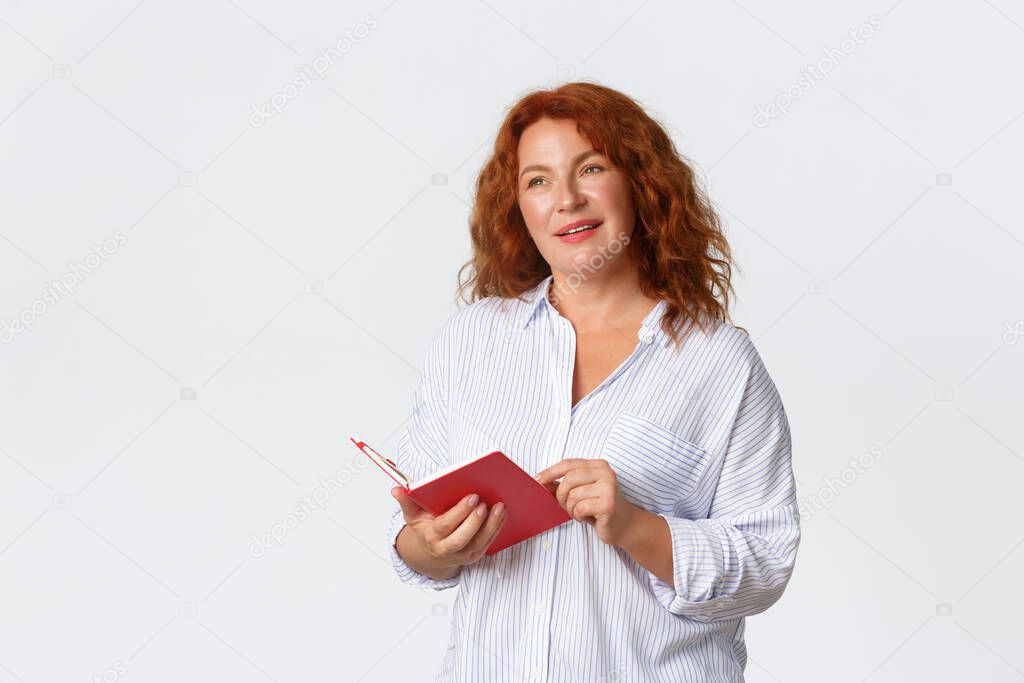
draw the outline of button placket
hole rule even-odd
[[[542,556],[540,560],[540,565],[543,569],[543,577],[538,581],[536,598],[532,605],[533,618],[539,637],[535,639],[537,648],[531,657],[536,664],[531,680],[544,680],[549,653],[550,623],[554,601],[553,593],[558,569],[556,556],[551,550],[554,544],[552,535],[560,533],[561,527],[556,527],[545,532],[545,536],[540,545]]]
[[[554,422],[551,438],[551,452],[542,456],[547,466],[565,458],[572,421],[572,365],[570,361],[575,356],[575,335],[568,320],[561,318],[556,321],[555,336],[557,359],[553,360],[551,375],[556,378],[559,393],[564,392],[565,399],[558,412],[558,417]],[[534,665],[530,672],[530,681],[546,680],[545,672],[547,667],[550,630],[551,609],[554,599],[553,594],[557,573],[557,561],[552,549],[554,545],[552,535],[559,533],[559,526],[546,532],[537,552],[543,554],[542,563],[543,571],[538,572],[536,601],[532,605],[533,617],[539,637],[532,639],[536,648],[531,652],[527,661],[533,661]]]

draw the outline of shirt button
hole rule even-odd
[[[542,544],[542,548],[545,550],[550,549],[551,545],[551,543],[550,539],[545,539]]]
[[[646,344],[650,344],[653,339],[653,333],[650,329],[642,326],[638,332],[638,336],[639,340]]]
[[[540,679],[540,669],[536,667],[534,667],[531,672],[531,680],[536,681]]]
[[[544,601],[539,601],[536,606],[538,614],[539,613],[543,613],[544,605],[545,605]]]

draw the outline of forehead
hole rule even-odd
[[[576,121],[569,119],[555,119],[543,118],[527,127],[521,135],[517,151],[520,166],[535,162],[541,162],[561,156],[571,157],[576,153],[593,147],[592,143],[576,129]]]

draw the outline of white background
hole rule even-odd
[[[398,441],[428,342],[454,310],[455,270],[469,255],[467,222],[475,178],[507,107],[530,89],[574,79],[592,79],[633,96],[660,121],[707,179],[740,267],[734,321],[750,331],[790,415],[801,499],[829,502],[807,515],[795,574],[779,604],[747,622],[749,681],[1023,681],[1024,433],[1020,428],[1024,352],[1022,154],[1024,150],[1024,8],[1010,1],[843,3],[528,3],[146,1],[139,3],[3,2],[0,17],[0,321],[25,316],[47,287],[119,230],[127,241],[0,349],[0,681],[429,680],[445,648],[454,592],[420,591],[399,583],[385,557],[389,481],[357,457],[350,434],[391,452]],[[360,31],[326,73],[257,126],[250,117],[325,49]],[[301,495],[313,495],[321,478],[343,482],[320,509],[255,558],[251,541],[284,521]],[[881,28],[834,61],[830,76],[798,85],[804,71],[875,15]],[[794,85],[798,94],[785,113],[758,127],[753,115]],[[845,468],[876,446],[859,474]]]

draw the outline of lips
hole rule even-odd
[[[560,232],[555,235],[561,237],[566,235],[569,231],[582,226],[591,226],[591,229],[598,227],[601,223],[601,221],[590,219],[584,219],[565,225]]]

